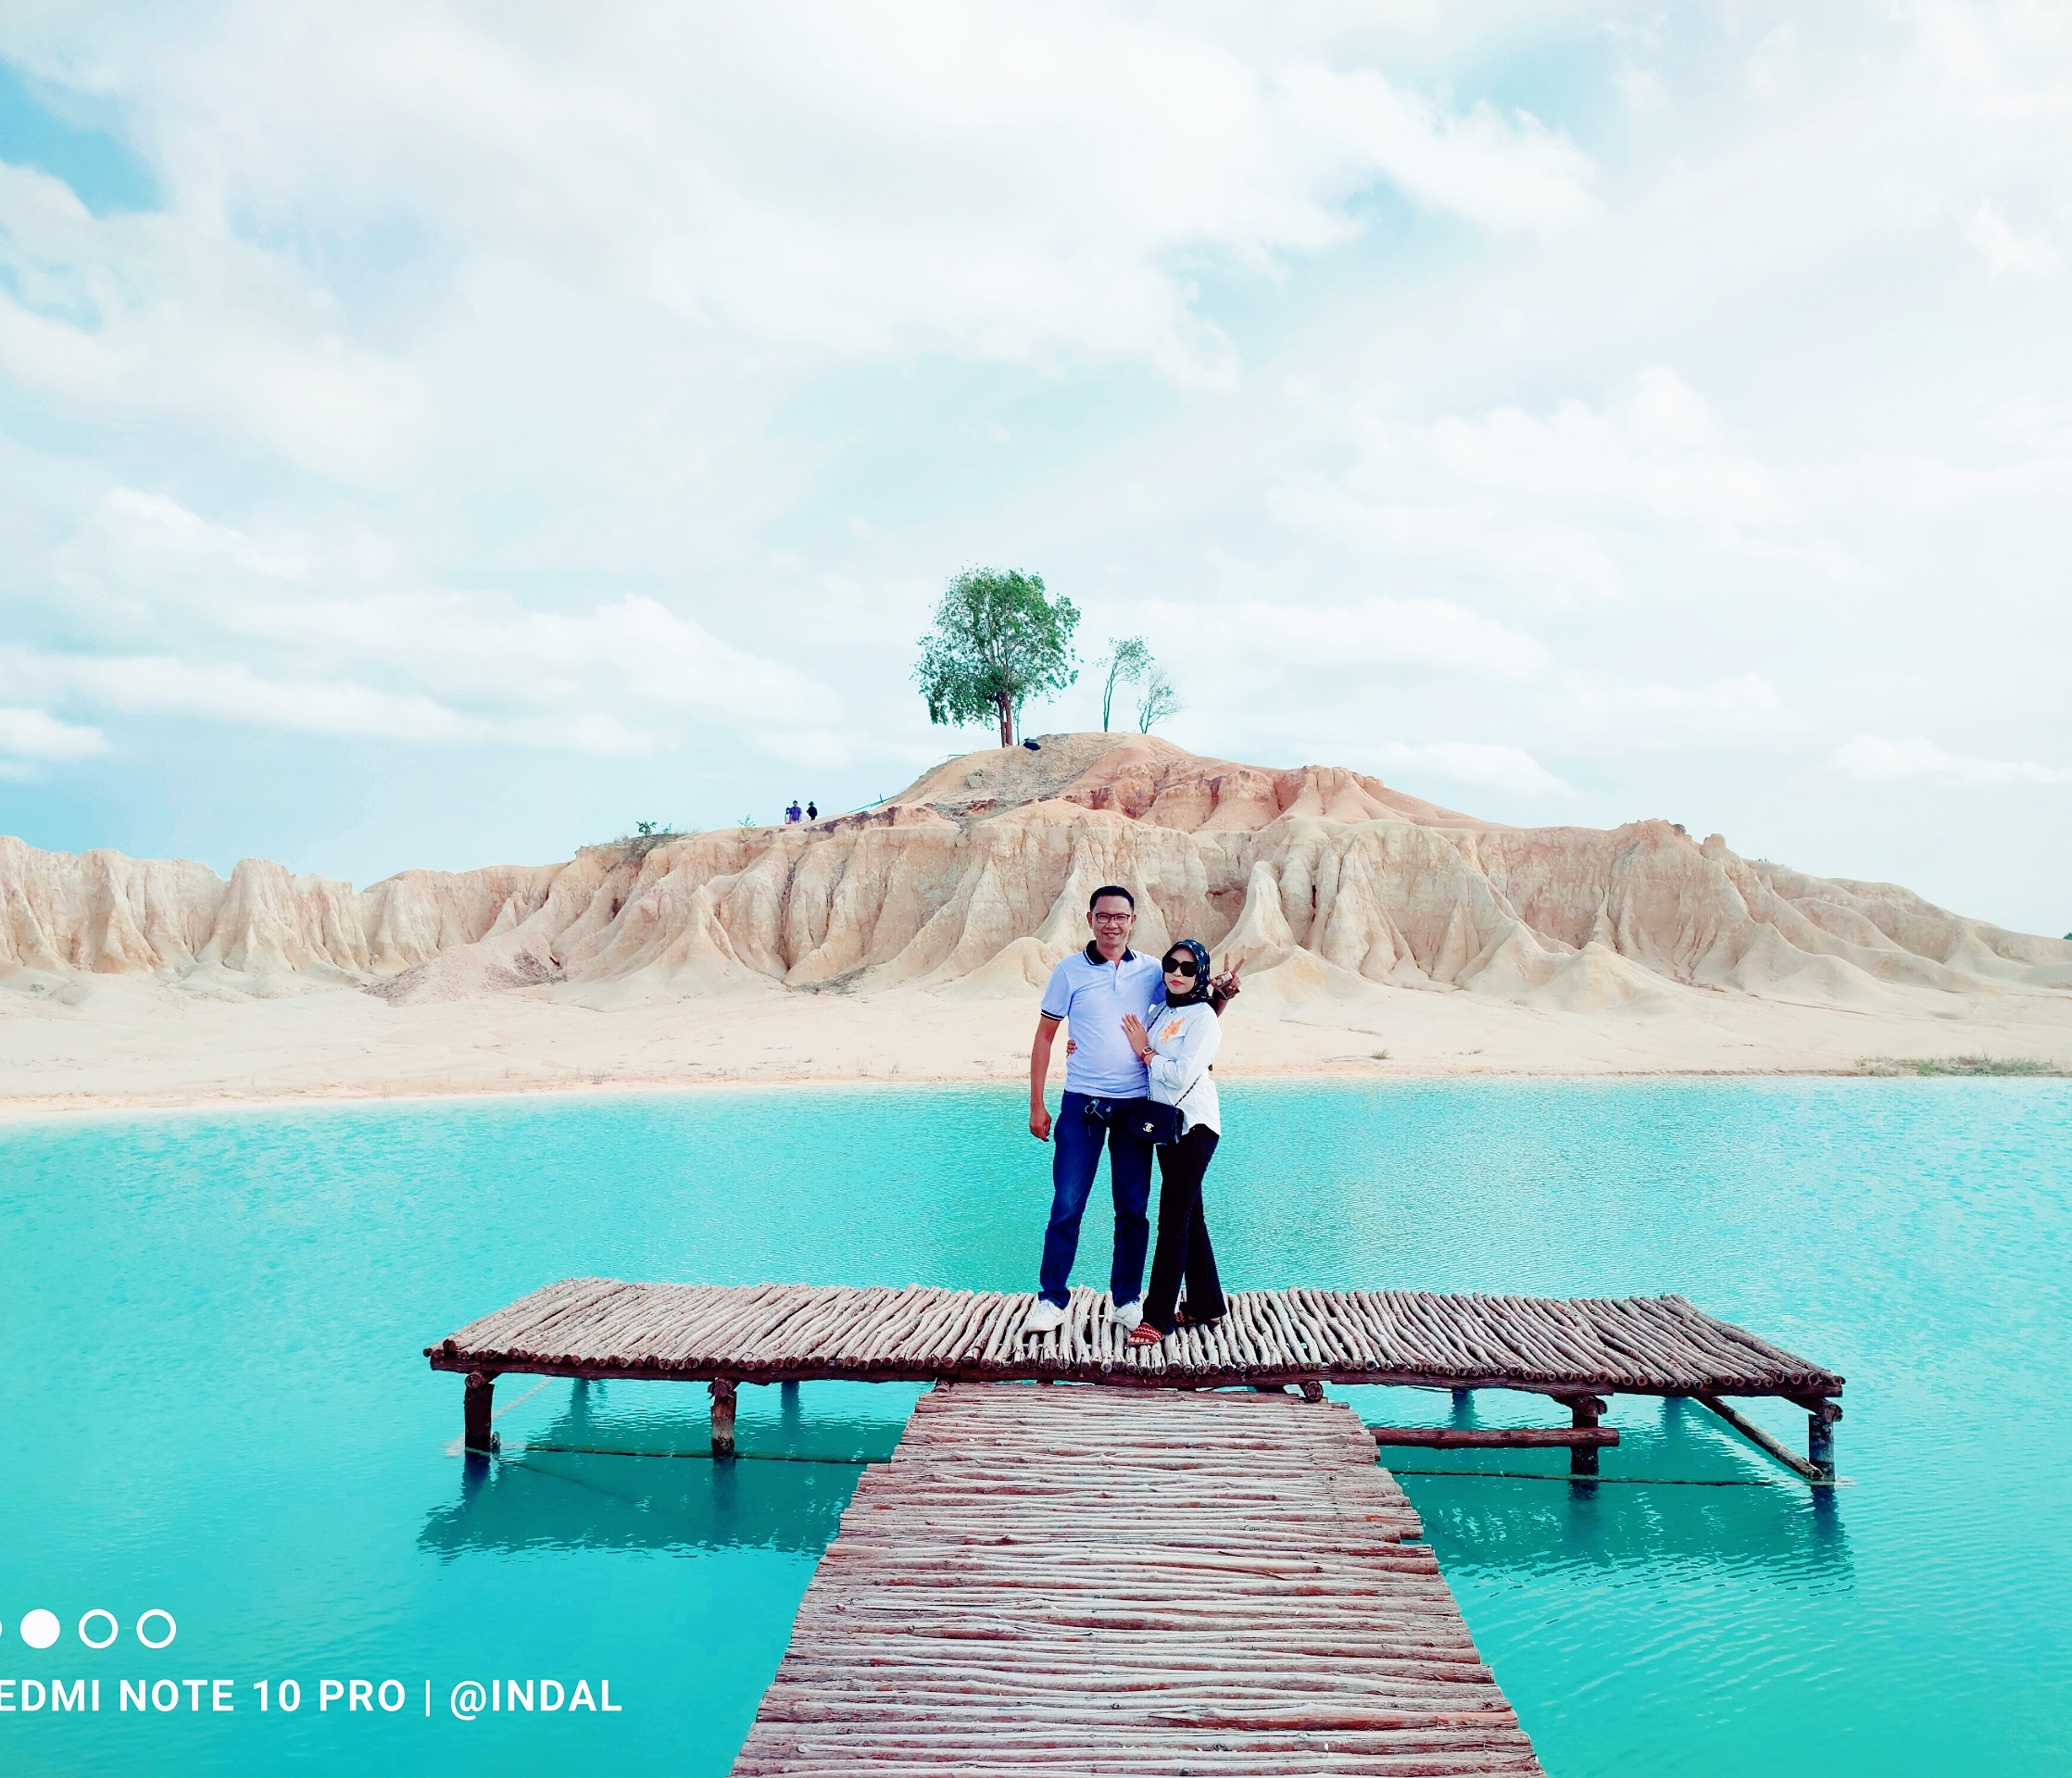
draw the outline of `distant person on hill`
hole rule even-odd
[[[1161,1180],[1157,1241],[1139,1324],[1129,1333],[1131,1345],[1157,1346],[1181,1324],[1207,1324],[1221,1319],[1226,1308],[1201,1202],[1202,1179],[1220,1139],[1220,1105],[1211,1069],[1220,1043],[1221,1007],[1237,993],[1237,967],[1212,980],[1208,949],[1195,939],[1176,941],[1162,960],[1164,1004],[1150,1030],[1134,1015],[1124,1018],[1124,1034],[1147,1069],[1150,1100],[1175,1109],[1174,1138],[1157,1146]],[[1184,1280],[1187,1300],[1184,1311],[1177,1303]]]
[[[816,805],[810,799],[806,806],[805,816],[808,821],[818,820],[818,812]]]
[[[801,810],[796,797],[785,810],[785,824],[796,824],[801,820]]]
[[[1062,1324],[1084,1208],[1098,1173],[1103,1146],[1108,1149],[1115,1223],[1110,1285],[1116,1321],[1134,1331],[1140,1321],[1143,1267],[1149,1233],[1148,1215],[1152,1144],[1124,1127],[1131,1110],[1142,1108],[1150,1086],[1145,1062],[1126,1033],[1129,1020],[1139,1027],[1163,1002],[1166,985],[1159,964],[1128,948],[1136,916],[1132,893],[1119,884],[1098,888],[1088,901],[1089,944],[1057,965],[1045,990],[1032,1049],[1029,1129],[1042,1142],[1055,1137],[1052,1204],[1040,1268],[1041,1298],[1023,1325],[1026,1335],[1046,1334]],[[1045,1084],[1058,1027],[1071,1026],[1065,1090],[1055,1126],[1045,1104]],[[1235,973],[1227,979],[1229,994],[1237,993]]]

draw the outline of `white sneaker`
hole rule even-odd
[[[1049,1334],[1060,1328],[1066,1320],[1066,1310],[1046,1299],[1039,1299],[1023,1322],[1023,1338]]]
[[[1115,1308],[1113,1312],[1113,1321],[1126,1332],[1133,1332],[1141,1324],[1143,1318],[1141,1301],[1137,1300]]]

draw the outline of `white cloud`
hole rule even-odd
[[[1545,795],[1574,795],[1573,787],[1543,768],[1527,751],[1509,745],[1455,742],[1425,744],[1388,744],[1378,749],[1379,756],[1389,768],[1433,774],[1464,783],[1488,787],[1519,796]]]
[[[1519,681],[1538,673],[1548,662],[1545,648],[1530,636],[1440,599],[1373,597],[1354,606],[1328,607],[1252,602],[1239,607],[1227,632],[1246,650],[1323,675],[1361,669],[1421,669],[1473,677]]]
[[[1919,32],[1913,53],[1973,115],[1961,119],[1960,129],[1981,119],[2003,130],[2008,125],[2062,119],[2072,114],[2072,19],[2062,6],[2031,0],[2000,0],[2000,4],[1976,4],[1974,0],[1914,0],[1907,12]]]
[[[1721,447],[1719,424],[1710,407],[1672,371],[1658,367],[1642,373],[1628,399],[1611,412],[1598,413],[1581,401],[1564,401],[1544,420],[1515,407],[1499,408],[1477,421],[1450,415],[1433,423],[1430,441],[1436,457],[1455,475],[1475,484],[1551,499],[1634,506],[1662,520],[1689,522],[1722,533],[1741,525],[1772,526],[1797,519],[1798,510],[1760,462]]]
[[[1589,188],[1594,169],[1589,157],[1569,140],[1522,111],[1506,119],[1485,104],[1463,115],[1450,115],[1423,96],[1402,91],[1373,69],[1338,73],[1317,68],[1295,68],[1283,74],[1282,86],[1306,127],[1354,154],[1361,165],[1377,169],[1413,201],[1453,212],[1498,232],[1551,235],[1590,220],[1602,207]]]
[[[263,678],[242,664],[192,664],[176,658],[145,657],[61,657],[18,654],[8,665],[16,675],[45,678],[111,708],[129,713],[182,714],[286,732],[374,736],[424,742],[449,742],[469,737],[469,723],[456,712],[421,695],[388,694],[347,681],[279,681]]]
[[[308,469],[353,482],[381,479],[414,444],[424,419],[424,393],[410,370],[341,336],[324,294],[283,257],[221,236],[202,236],[169,216],[125,214],[94,219],[56,178],[0,162],[0,372],[39,402],[76,418],[103,421],[140,415],[204,424],[263,444]]]
[[[349,679],[270,678],[236,662],[193,663],[174,657],[57,655],[13,649],[0,655],[0,683],[45,686],[126,714],[178,715],[287,733],[377,738],[431,745],[509,745],[609,757],[654,752],[659,737],[653,726],[629,723],[609,710],[577,708],[540,716],[486,715],[460,710],[421,694],[383,691]]]
[[[1990,201],[1980,204],[1964,221],[1962,232],[1965,240],[1986,258],[1992,277],[1997,279],[2009,271],[2047,275],[2057,267],[2059,253],[2046,237],[2016,233]]]
[[[0,658],[14,682],[54,686],[120,711],[183,714],[295,732],[367,735],[438,744],[500,742],[600,755],[645,754],[682,739],[685,720],[723,722],[784,757],[825,759],[840,701],[806,673],[734,647],[652,596],[631,593],[569,613],[527,607],[503,593],[398,586],[395,551],[364,535],[328,543],[304,535],[265,539],[204,519],[166,497],[116,489],[70,554],[68,605],[83,611],[88,587],[107,612],[111,646],[156,629],[174,645],[166,654],[42,654],[18,649]]]
[[[1750,56],[1746,75],[1749,90],[1757,98],[1767,101],[1777,98],[1797,71],[1798,49],[1795,34],[1790,25],[1783,24],[1774,28],[1762,38]]]
[[[311,564],[300,544],[267,545],[230,526],[210,523],[166,495],[117,486],[105,496],[100,516],[101,528],[140,581],[170,573],[183,580],[200,577],[214,582],[226,572],[304,584],[312,579]]]
[[[1755,559],[1795,564],[1815,569],[1830,580],[1844,584],[1877,581],[1877,573],[1840,545],[1827,538],[1802,545],[1728,533],[1715,539],[1715,546],[1728,552]]]
[[[1907,513],[1949,512],[1987,501],[2018,499],[2072,481],[2072,453],[1978,469],[1934,457],[1873,456],[1848,466],[1823,470],[1808,477],[1808,486],[1830,500],[1844,499]]]
[[[1360,456],[1350,470],[1335,481],[1311,474],[1268,489],[1267,508],[1283,523],[1368,553],[1434,555],[1483,565],[1521,588],[1563,599],[1577,592],[1612,599],[1624,595],[1629,576],[1605,539],[1626,547],[1663,530],[1695,532],[1706,548],[1761,560],[1797,564],[1845,583],[1877,578],[1873,570],[1833,539],[1798,536],[1805,513],[1760,459],[1727,448],[1714,409],[1672,371],[1659,368],[1641,373],[1625,399],[1601,411],[1578,399],[1561,402],[1546,419],[1507,406],[1473,417],[1444,413],[1422,429],[1369,420],[1359,427]],[[1823,484],[1837,486],[1847,472],[1835,472]]]
[[[1725,677],[1699,685],[1676,685],[1658,681],[1629,683],[1573,671],[1565,677],[1566,686],[1577,707],[1590,714],[1651,720],[1669,719],[1707,723],[1756,724],[1778,709],[1781,700],[1773,683],[1754,672]]]
[[[0,189],[19,275],[96,313],[83,323],[6,305],[0,362],[67,402],[95,412],[168,406],[236,420],[319,468],[369,474],[428,421],[411,368],[340,331],[312,266],[361,232],[407,230],[442,245],[431,287],[416,273],[398,295],[462,304],[475,330],[525,301],[535,281],[582,295],[598,325],[737,335],[763,352],[853,362],[934,352],[1054,369],[1072,358],[1136,360],[1183,384],[1229,380],[1231,343],[1202,313],[1187,257],[1213,253],[1256,266],[1345,242],[1362,227],[1348,201],[1379,182],[1497,231],[1557,231],[1594,213],[1589,157],[1527,115],[1451,109],[1371,69],[1318,67],[1298,33],[1231,47],[1200,18],[1064,5],[1037,13],[772,5],[741,13],[445,14],[377,3],[309,14],[236,3],[201,10],[182,29],[45,22],[36,60],[54,72],[90,62],[96,86],[128,105],[169,194],[169,216],[96,220],[13,182]],[[313,208],[327,216],[323,236],[302,237]]]
[[[1649,116],[1665,109],[1669,103],[1668,92],[1660,76],[1652,70],[1629,64],[1621,68],[1614,76],[1614,82],[1625,100],[1629,110],[1639,116]]]
[[[2072,767],[2049,767],[2034,761],[2003,761],[1948,753],[1922,738],[1894,741],[1861,734],[1837,750],[1832,762],[1853,776],[1871,781],[1891,781],[1924,778],[1959,784],[2029,783],[2036,784],[2072,783]]]
[[[1496,503],[1483,499],[1431,507],[1369,502],[1343,486],[1301,482],[1270,489],[1265,499],[1274,516],[1293,529],[1317,532],[1367,552],[1429,554],[1487,562],[1516,579],[1563,594],[1578,591],[1615,598],[1625,591],[1624,577],[1592,533],[1574,525],[1538,520],[1506,520]]]
[[[0,708],[0,750],[25,759],[68,764],[108,751],[108,742],[97,728],[65,723],[41,709],[14,707]]]
[[[2072,458],[2072,404],[2051,404],[2033,394],[2001,403],[1978,426],[1979,432],[1997,442],[2017,445],[2045,457]]]
[[[1800,540],[1767,534],[1802,526],[1807,513],[1759,458],[1727,448],[1715,410],[1674,372],[1659,366],[1642,372],[1625,399],[1601,411],[1579,400],[1564,400],[1544,419],[1512,406],[1478,417],[1441,416],[1427,430],[1433,459],[1459,480],[1563,515],[1558,525],[1544,518],[1529,528],[1508,507],[1509,528],[1485,522],[1467,533],[1473,546],[1522,572],[1538,563],[1539,577],[1607,594],[1618,591],[1625,578],[1597,538],[1574,522],[1576,509],[1594,509],[1628,529],[1648,524],[1693,530],[1708,549],[1807,567],[1840,583],[1876,579],[1875,572],[1832,538]]]

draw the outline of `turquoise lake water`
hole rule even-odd
[[[564,1772],[578,1759],[624,1772],[725,1772],[785,1647],[793,1612],[855,1481],[852,1464],[545,1451],[546,1445],[698,1453],[708,1437],[700,1387],[504,1379],[501,1462],[459,1459],[460,1380],[428,1371],[421,1348],[476,1315],[564,1274],[1030,1288],[1048,1198],[1047,1165],[1011,1088],[529,1098],[55,1123],[0,1129],[0,1769],[11,1774]],[[2021,1773],[2072,1770],[2072,1435],[2063,1406],[2072,1225],[2072,1092],[2064,1083],[1990,1081],[1407,1084],[1368,1088],[1232,1084],[1208,1196],[1226,1283],[1618,1294],[1674,1291],[1848,1374],[1837,1491],[1816,1496],[1695,1408],[1616,1397],[1603,1486],[1571,1489],[1558,1455],[1399,1453],[1406,1482],[1476,1637],[1555,1774]],[[811,1384],[741,1392],[743,1450],[847,1460],[889,1453],[916,1390]],[[547,1681],[618,1709],[454,1717],[453,1687],[495,1677]],[[1445,1422],[1444,1395],[1341,1391],[1370,1421]],[[99,1680],[100,1713],[53,1710],[50,1684]],[[1105,1283],[1106,1221],[1090,1209],[1078,1279]],[[1476,1396],[1491,1422],[1557,1421],[1524,1397]],[[177,1708],[119,1710],[120,1681],[157,1683]],[[371,1705],[319,1707],[320,1682],[358,1680]],[[157,1609],[178,1625],[170,1647],[143,1647],[136,1621]],[[96,1653],[78,1632],[88,1610],[111,1612],[119,1638]],[[29,1647],[21,1621],[40,1607],[61,1621],[54,1647]],[[1802,1413],[1757,1416],[1802,1448]]]

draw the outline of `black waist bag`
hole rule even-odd
[[[1161,1146],[1177,1143],[1182,1135],[1179,1107],[1145,1099],[1131,1102],[1116,1108],[1114,1128],[1123,1133]]]

